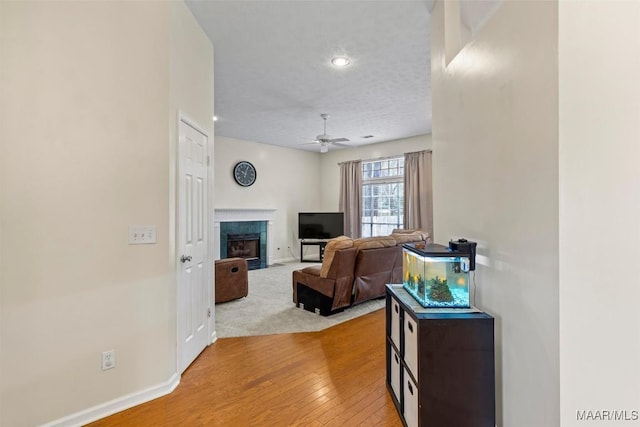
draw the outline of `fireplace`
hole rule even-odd
[[[214,226],[214,241],[219,242],[214,247],[214,260],[229,258],[228,252],[227,237],[230,234],[249,234],[260,233],[260,238],[259,248],[260,266],[257,268],[265,268],[273,263],[274,245],[273,232],[276,209],[215,209]]]
[[[267,264],[267,225],[265,221],[229,221],[220,224],[220,259],[239,257],[246,259],[250,270],[266,268]]]
[[[227,257],[230,258],[238,257],[246,259],[250,270],[254,269],[258,269],[261,267],[260,252],[260,233],[247,233],[243,234],[227,234]]]

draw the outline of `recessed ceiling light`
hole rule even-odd
[[[338,67],[344,67],[350,64],[350,62],[349,58],[342,56],[338,56],[340,57],[334,57],[331,61],[332,64]]]

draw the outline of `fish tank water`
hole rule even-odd
[[[429,244],[424,247],[416,248],[415,244],[404,244],[403,249],[403,287],[425,308],[470,308],[469,289],[469,257],[465,254],[452,251],[445,246],[434,244]]]

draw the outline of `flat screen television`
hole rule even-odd
[[[337,237],[344,234],[344,212],[299,212],[299,224],[298,235],[299,239],[328,239]]]

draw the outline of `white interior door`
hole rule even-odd
[[[207,262],[208,252],[208,182],[207,177],[208,137],[181,119],[179,125],[178,171],[179,177],[178,204],[178,284],[178,358],[179,372],[182,373],[195,359],[208,343],[208,319],[211,314],[212,286]]]

